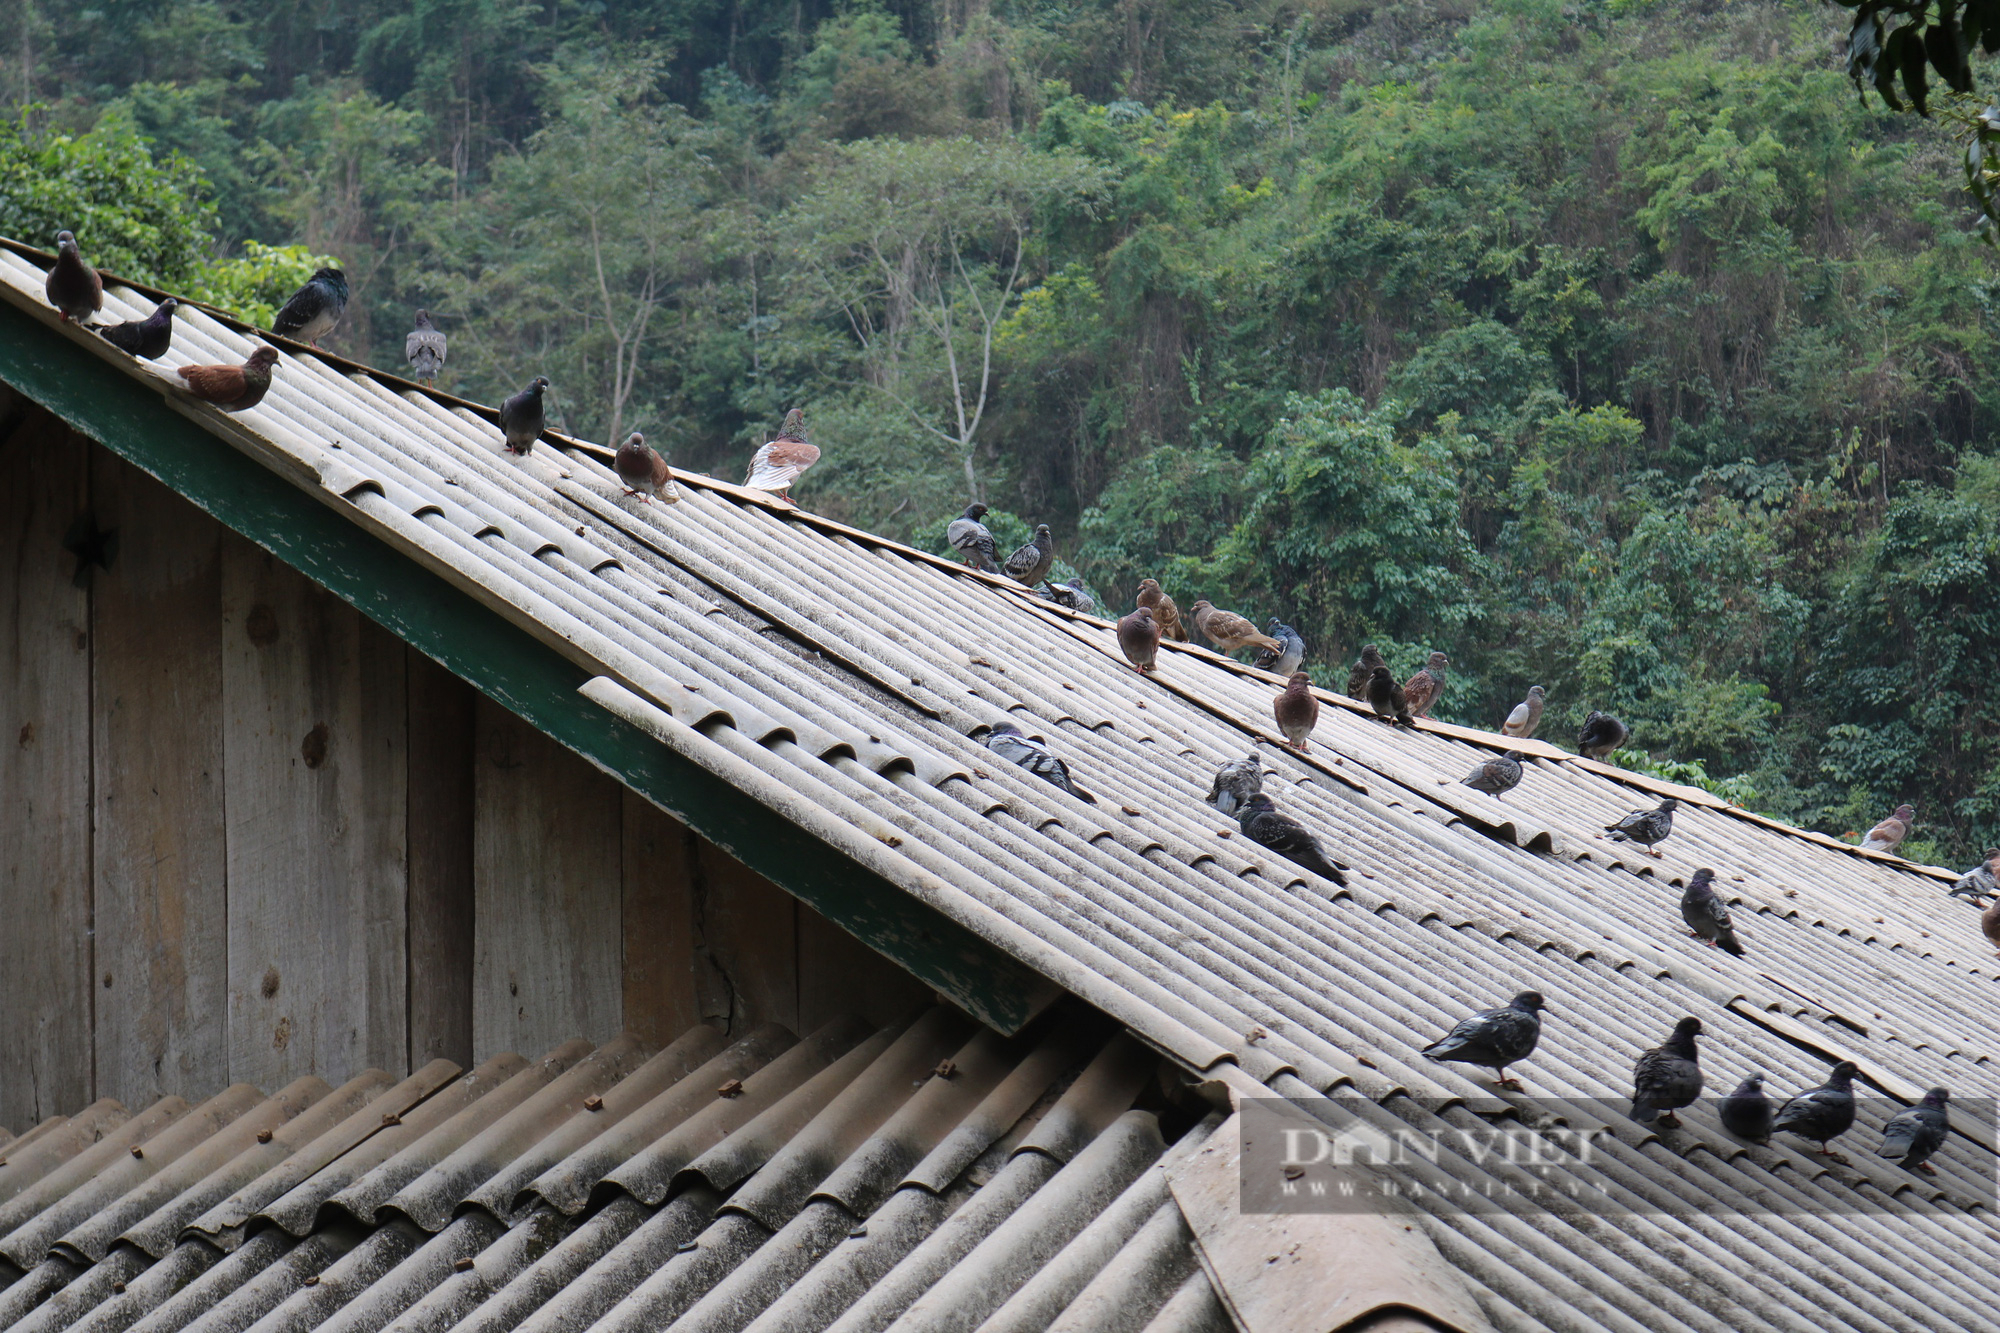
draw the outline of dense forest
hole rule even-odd
[[[887,0],[314,0],[257,8],[231,0],[10,0],[0,82],[15,111],[0,136],[0,231],[45,245],[67,225],[102,264],[261,318],[325,255],[345,265],[356,299],[331,348],[394,369],[414,307],[428,306],[453,342],[443,388],[491,401],[546,373],[566,429],[600,440],[640,427],[678,465],[734,478],[789,405],[804,405],[825,458],[797,491],[805,506],[942,551],[943,522],[977,497],[1004,544],[1041,520],[1104,603],[1125,610],[1137,578],[1300,627],[1322,683],[1374,641],[1403,675],[1441,648],[1454,664],[1439,716],[1492,728],[1531,683],[1548,687],[1547,738],[1566,743],[1587,707],[1615,710],[1635,728],[1625,761],[1839,835],[1866,828],[1903,798],[1920,810],[1906,853],[1959,864],[2000,836],[2000,269],[1971,229],[1952,129],[1858,97],[1841,52],[1847,12],[1801,0]]]

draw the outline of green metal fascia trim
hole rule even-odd
[[[431,571],[339,516],[334,510],[223,440],[162,405],[159,395],[45,328],[15,306],[0,300],[0,379],[330,591],[512,712],[606,771],[755,871],[794,895],[991,1027],[1011,1036],[1058,993],[1048,979],[640,730],[577,692],[590,673]]]

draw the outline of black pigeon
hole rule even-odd
[[[1704,1079],[1699,1066],[1695,1039],[1703,1030],[1698,1018],[1685,1017],[1677,1023],[1672,1035],[1660,1046],[1644,1052],[1635,1063],[1632,1117],[1642,1123],[1657,1123],[1663,1127],[1678,1127],[1679,1122],[1672,1113],[1695,1102],[1703,1091]]]
[[[1851,1081],[1859,1072],[1854,1062],[1842,1061],[1834,1066],[1825,1084],[1795,1096],[1780,1109],[1773,1123],[1773,1131],[1787,1131],[1819,1143],[1822,1155],[1832,1155],[1827,1143],[1852,1127],[1857,1112]]]
[[[1358,661],[1350,668],[1347,689],[1348,697],[1365,703],[1368,699],[1369,684],[1375,668],[1387,666],[1376,645],[1363,645]]]
[[[1877,1151],[1878,1156],[1899,1161],[1905,1168],[1935,1174],[1928,1160],[1947,1140],[1949,1134],[1948,1091],[1942,1087],[1930,1089],[1919,1105],[1900,1112],[1886,1123],[1883,1143]]]
[[[1463,1062],[1494,1069],[1499,1086],[1520,1089],[1519,1081],[1506,1077],[1505,1066],[1524,1060],[1534,1052],[1539,1040],[1544,999],[1540,992],[1528,991],[1516,995],[1508,1005],[1476,1014],[1457,1023],[1445,1037],[1423,1048],[1421,1054],[1436,1062]]]
[[[948,544],[981,572],[998,573],[999,569],[995,540],[982,521],[989,510],[987,505],[976,502],[967,506],[962,515],[949,523],[946,536]]]
[[[1765,1075],[1754,1072],[1719,1103],[1719,1118],[1725,1130],[1739,1138],[1755,1142],[1768,1141],[1772,1131],[1774,1108],[1763,1090]]]
[[[1004,721],[994,725],[983,743],[993,753],[1039,777],[1076,798],[1094,804],[1094,798],[1075,787],[1065,764],[1050,752],[1045,743],[1028,736],[1015,724]]]
[[[1988,848],[1985,853],[1982,862],[1968,871],[1956,881],[1949,891],[1949,896],[1963,896],[1978,904],[1983,903],[1985,899],[2000,893],[2000,848]]]
[[[1072,578],[1067,584],[1045,582],[1043,588],[1046,596],[1057,604],[1084,614],[1095,614],[1097,605],[1094,599],[1084,588],[1080,578]]]
[[[1655,810],[1629,814],[1615,823],[1604,828],[1614,842],[1631,841],[1645,847],[1650,855],[1657,857],[1662,855],[1655,846],[1668,837],[1672,829],[1672,816],[1679,803],[1676,798],[1666,797]]]
[[[413,330],[406,335],[405,354],[413,378],[431,384],[447,362],[447,336],[435,328],[427,310],[419,309],[415,314]]]
[[[1331,860],[1323,852],[1318,841],[1302,824],[1277,810],[1271,798],[1259,792],[1248,800],[1238,812],[1239,825],[1243,833],[1254,842],[1343,887],[1347,882],[1344,874],[1345,866]]]
[[[292,295],[276,314],[272,327],[274,333],[303,340],[314,346],[337,325],[348,303],[349,291],[344,273],[340,268],[319,268],[306,283]]]
[[[63,229],[57,233],[57,258],[46,279],[45,292],[48,300],[61,314],[64,320],[84,324],[102,308],[102,278],[94,268],[84,261],[73,233]]]
[[[543,395],[551,383],[546,377],[537,375],[522,392],[505,399],[500,410],[500,423],[507,451],[524,456],[531,452],[534,444],[546,427],[546,418]]]
[[[1396,683],[1387,666],[1381,665],[1374,668],[1367,685],[1367,700],[1376,715],[1401,726],[1414,726],[1413,719],[1402,687]]]
[[[1267,622],[1267,633],[1283,645],[1282,649],[1260,648],[1253,663],[1256,667],[1288,677],[1299,668],[1306,650],[1304,640],[1293,627],[1274,617]]]
[[[1578,745],[1579,752],[1586,757],[1601,759],[1620,747],[1630,736],[1629,728],[1615,717],[1593,710],[1587,716],[1579,734]]]
[[[1523,774],[1523,752],[1510,750],[1501,755],[1486,759],[1478,764],[1460,783],[1496,798],[1520,784]]]
[[[1053,565],[1056,554],[1050,529],[1047,524],[1039,524],[1030,543],[1019,548],[1007,558],[1002,568],[1004,575],[1031,589],[1043,582]]]
[[[146,318],[96,328],[106,341],[133,356],[154,361],[170,349],[173,327],[173,317],[179,303],[174,297],[167,297]]]
[[[1718,946],[1726,953],[1740,957],[1745,953],[1733,930],[1731,917],[1727,906],[1713,888],[1713,871],[1699,868],[1688,881],[1681,902],[1682,915],[1693,934],[1713,947]]]
[[[1246,758],[1229,761],[1219,766],[1205,800],[1227,817],[1237,817],[1250,800],[1261,792],[1263,772],[1260,756],[1253,753]]]

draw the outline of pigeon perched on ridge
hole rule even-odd
[[[1413,726],[1413,719],[1402,688],[1396,684],[1386,664],[1374,668],[1368,684],[1367,700],[1376,715],[1398,725]]]
[[[1315,836],[1296,820],[1277,810],[1269,795],[1258,792],[1238,811],[1240,829],[1250,840],[1343,887],[1347,882],[1344,874],[1345,866],[1327,857]]]
[[[547,377],[536,375],[524,390],[504,400],[499,415],[506,451],[526,457],[546,427],[544,391],[551,387]]]
[[[820,449],[808,441],[803,410],[795,407],[789,410],[776,437],[760,446],[754,454],[745,482],[747,487],[776,493],[786,504],[795,504],[788,490],[821,456]]]
[[[1266,648],[1260,650],[1253,663],[1258,668],[1288,677],[1300,668],[1306,649],[1303,639],[1293,627],[1274,617],[1267,622],[1266,629],[1270,636],[1280,641],[1283,647],[1276,650]]]
[[[658,499],[661,503],[676,503],[680,497],[669,466],[662,456],[646,444],[644,435],[634,430],[614,455],[614,469],[624,486],[626,495],[637,495],[644,504]]]
[[[1511,710],[1501,727],[1502,734],[1512,737],[1531,738],[1538,727],[1544,710],[1545,687],[1537,685],[1529,688],[1525,699]]]
[[[447,336],[435,328],[427,310],[419,309],[415,313],[413,330],[406,335],[405,354],[413,378],[431,386],[447,362]]]
[[[1073,578],[1065,584],[1044,582],[1044,591],[1050,600],[1060,605],[1083,614],[1094,614],[1096,610],[1096,601],[1084,588],[1080,578]]]
[[[45,292],[50,304],[58,310],[64,320],[85,323],[102,308],[102,279],[95,269],[85,262],[72,232],[63,229],[56,234],[57,258],[46,279]]]
[[[1587,716],[1579,733],[1578,752],[1586,757],[1600,760],[1622,746],[1630,734],[1628,727],[1611,715],[1592,710]]]
[[[1856,1107],[1851,1081],[1859,1072],[1854,1062],[1842,1061],[1833,1067],[1825,1084],[1797,1095],[1784,1104],[1774,1119],[1773,1132],[1785,1131],[1819,1143],[1821,1155],[1832,1156],[1828,1143],[1852,1127],[1856,1114]]]
[[[167,352],[171,345],[174,315],[179,303],[176,298],[167,297],[144,319],[97,327],[96,331],[109,343],[132,356],[154,361]]]
[[[1774,1107],[1763,1091],[1765,1075],[1760,1072],[1747,1076],[1734,1091],[1721,1100],[1718,1110],[1720,1121],[1725,1130],[1739,1138],[1754,1142],[1767,1142],[1772,1132]]]
[[[949,523],[946,536],[948,544],[960,555],[963,560],[982,572],[998,573],[999,569],[995,539],[982,521],[990,508],[982,503],[975,502],[968,505],[961,515]]]
[[[1421,1049],[1421,1054],[1434,1062],[1463,1062],[1495,1070],[1498,1086],[1520,1090],[1519,1080],[1506,1077],[1506,1066],[1527,1059],[1538,1046],[1545,1000],[1539,992],[1527,991],[1516,995],[1507,1005],[1478,1013],[1457,1023],[1446,1036]]]
[[[1878,1156],[1898,1161],[1906,1169],[1917,1170],[1933,1176],[1937,1172],[1927,1162],[1947,1141],[1949,1133],[1948,1091],[1941,1087],[1929,1089],[1920,1104],[1906,1109],[1890,1119],[1884,1127],[1884,1141],[1877,1151]]]
[[[1121,650],[1133,666],[1142,673],[1149,673],[1155,670],[1161,634],[1150,610],[1142,606],[1117,621],[1116,634]]]
[[[1985,851],[1983,861],[1965,873],[1949,890],[1949,896],[1964,896],[1977,903],[2000,892],[2000,848],[1990,848]]]
[[[181,366],[177,371],[192,396],[232,412],[246,410],[257,405],[270,389],[273,369],[279,358],[277,349],[261,344],[241,366],[223,365]]]
[[[1386,662],[1381,656],[1376,645],[1363,645],[1358,661],[1350,670],[1347,689],[1347,696],[1358,701],[1367,702],[1369,698],[1369,683],[1376,667],[1386,667]]]
[[[1320,702],[1312,692],[1310,676],[1305,671],[1294,671],[1283,690],[1276,696],[1274,703],[1274,717],[1279,730],[1291,747],[1301,753],[1307,752],[1309,736],[1316,726],[1321,710]]]
[[[1671,1035],[1661,1046],[1642,1053],[1635,1064],[1632,1117],[1642,1123],[1657,1123],[1663,1127],[1677,1127],[1679,1123],[1673,1112],[1693,1104],[1700,1096],[1704,1086],[1704,1077],[1699,1065],[1695,1039],[1703,1030],[1700,1019],[1685,1016],[1676,1025]]]
[[[1520,751],[1510,750],[1501,755],[1489,758],[1476,765],[1460,784],[1488,794],[1495,798],[1517,786],[1522,779],[1524,754]]]
[[[1677,798],[1667,797],[1654,810],[1630,813],[1605,829],[1614,842],[1632,841],[1645,848],[1648,854],[1657,858],[1663,855],[1657,849],[1657,844],[1665,840],[1671,833],[1673,812],[1678,808]]]
[[[1003,721],[994,725],[982,743],[997,756],[1024,769],[1077,799],[1095,804],[1094,798],[1076,788],[1064,762],[1052,754],[1045,743],[1028,736],[1013,722]]]
[[[1028,588],[1034,588],[1045,580],[1057,557],[1050,528],[1046,523],[1037,525],[1031,540],[1008,556],[1002,567],[1002,572],[1008,577]]]
[[[1246,758],[1228,761],[1219,766],[1205,800],[1223,815],[1234,818],[1250,800],[1261,792],[1263,769],[1260,756],[1254,752]]]
[[[1251,621],[1236,613],[1220,609],[1203,599],[1195,602],[1192,609],[1194,625],[1221,653],[1228,654],[1250,645],[1281,651],[1284,646],[1280,641],[1259,632]]]
[[[1898,806],[1891,816],[1884,819],[1872,828],[1860,845],[1863,849],[1891,854],[1895,854],[1913,827],[1916,813],[1913,806],[1907,803]]]
[[[1731,917],[1727,906],[1713,887],[1713,872],[1708,869],[1697,869],[1687,883],[1681,901],[1681,912],[1693,935],[1713,947],[1719,946],[1724,952],[1740,957],[1745,953],[1733,930]]]
[[[1981,930],[1987,941],[1995,947],[1996,954],[2000,954],[2000,901],[1996,901],[1993,905],[1986,908],[1981,917]]]
[[[1411,711],[1415,716],[1424,717],[1441,696],[1445,683],[1449,661],[1444,653],[1435,651],[1430,654],[1426,665],[1403,684],[1403,691]]]
[[[349,290],[343,269],[322,266],[275,314],[272,329],[274,333],[305,341],[314,346],[337,326],[348,303]]]
[[[1165,593],[1156,579],[1148,578],[1141,581],[1135,598],[1137,605],[1150,610],[1163,638],[1181,642],[1188,642],[1188,634],[1176,603]]]

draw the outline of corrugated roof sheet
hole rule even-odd
[[[1199,649],[1172,649],[1146,679],[1124,664],[1108,621],[1063,611],[1004,583],[707,478],[683,474],[680,504],[639,505],[591,450],[558,439],[523,461],[506,456],[489,418],[391,378],[288,348],[263,405],[232,418],[170,396],[169,403],[587,666],[589,696],[1080,996],[1192,1070],[1249,1091],[1364,1092],[1388,1123],[1448,1124],[1492,1089],[1415,1053],[1461,1015],[1533,986],[1550,1000],[1542,1050],[1516,1071],[1534,1098],[1611,1096],[1627,1088],[1632,1059],[1687,1013],[1702,1017],[1712,1085],[1762,1068],[1779,1094],[1818,1084],[1832,1059],[1853,1058],[1877,1086],[1908,1102],[1938,1083],[1967,1098],[1997,1096],[1994,969],[1966,905],[1944,897],[1953,874],[1865,852],[1535,743],[1435,724],[1394,732],[1331,694],[1309,756],[1279,750],[1270,710],[1277,679]],[[1994,1130],[1964,1114],[1934,1182],[1860,1152],[1844,1167],[1787,1144],[1745,1149],[1702,1121],[1660,1135],[1620,1122],[1619,1186],[1641,1199],[1734,1199],[1782,1190],[1829,1213],[1820,1219],[1448,1215],[1424,1223],[1500,1327],[2000,1327],[1981,1274],[1992,1220],[1967,1202],[1992,1188]],[[1202,800],[1216,765],[1258,746],[1269,791],[1355,869],[1340,891],[1245,840]],[[185,306],[172,354],[150,367],[53,323],[34,264],[0,253],[3,294],[130,375],[159,384],[184,362],[241,361],[251,339]],[[1688,940],[1677,913],[1678,887],[1696,866],[1713,866],[1749,953],[1736,960]],[[972,738],[1004,717],[1045,738],[1099,802],[1087,805],[996,759]],[[463,1180],[454,1158],[406,1177],[344,1184],[424,1232]],[[1684,801],[1661,860],[1603,839],[1599,826],[1670,791]],[[690,1169],[675,1150],[587,1185],[649,1208]],[[1456,784],[1479,757],[1516,745],[1531,754],[1524,782],[1499,802]],[[1852,1191],[1895,1197],[1888,1218],[1837,1215]],[[105,318],[137,317],[151,302],[112,284]],[[546,1183],[552,1207],[586,1189],[575,1179]],[[457,1148],[479,1162],[486,1128]],[[1873,1108],[1848,1143],[1880,1131]]]

